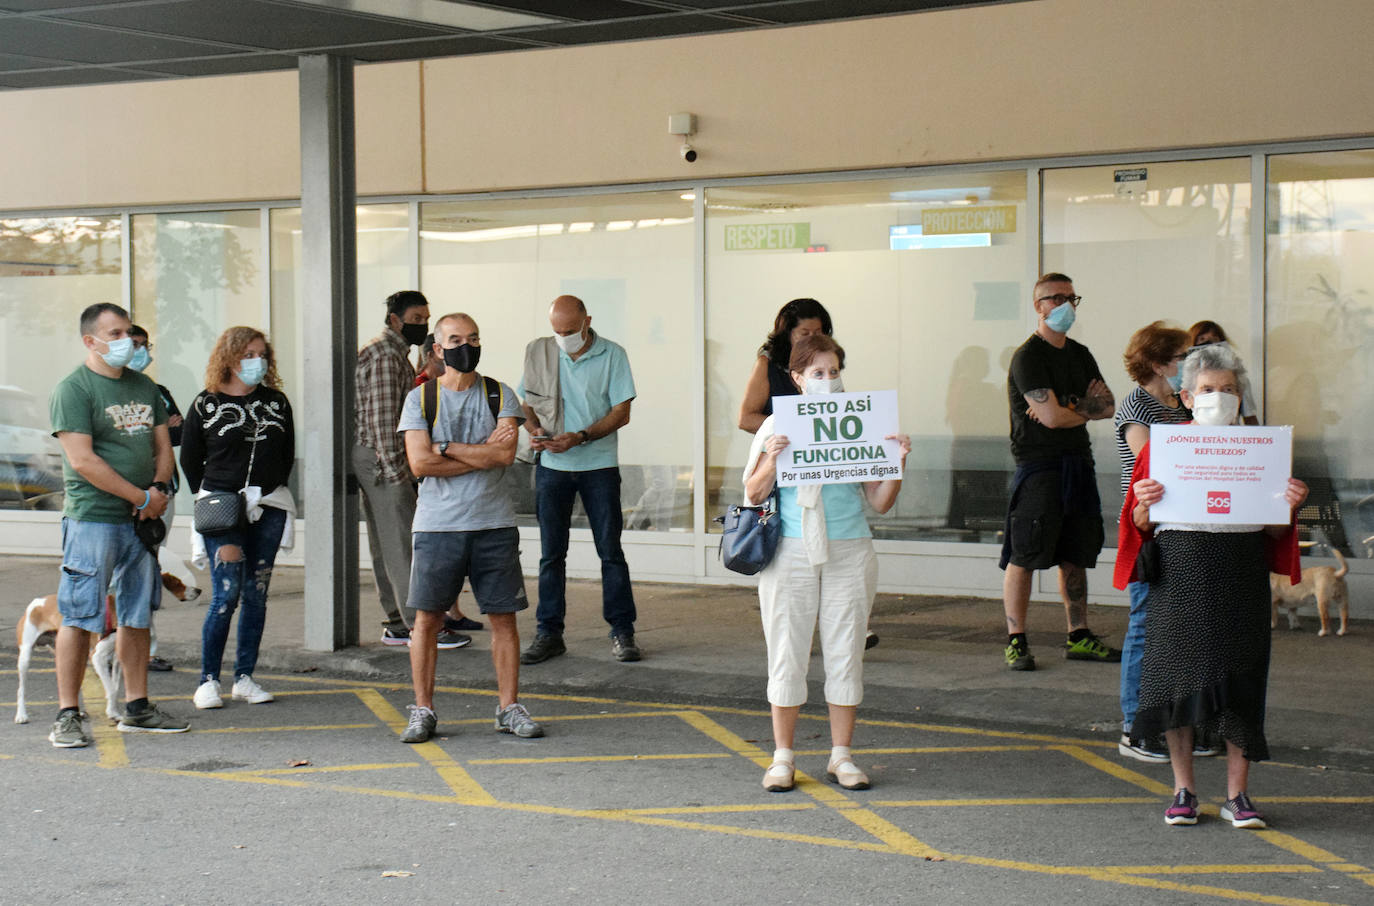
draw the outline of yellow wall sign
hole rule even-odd
[[[1011,205],[988,206],[930,209],[922,211],[922,234],[926,236],[971,233],[1014,233],[1017,229],[1016,205]]]

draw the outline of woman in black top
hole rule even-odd
[[[788,371],[793,344],[811,334],[833,335],[831,318],[825,308],[813,298],[796,298],[784,305],[776,316],[773,329],[760,349],[741,404],[738,424],[741,429],[753,435],[772,412],[771,397],[795,395],[798,391]]]
[[[201,682],[192,698],[198,709],[223,707],[219,677],[234,609],[243,606],[239,621],[232,698],[253,703],[271,702],[274,697],[252,681],[265,621],[267,593],[275,558],[295,506],[286,484],[294,463],[294,431],[290,403],[282,392],[271,346],[262,332],[250,327],[232,327],[219,337],[206,370],[206,389],[195,398],[185,418],[181,455],[181,466],[192,493],[243,490],[247,514],[246,524],[229,532],[203,538],[211,566],[213,597],[203,626]]]

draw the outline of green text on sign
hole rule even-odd
[[[725,250],[771,250],[804,249],[810,245],[810,223],[771,223],[769,224],[745,224],[729,225],[725,227]]]
[[[1014,233],[1017,229],[1016,205],[996,205],[945,209],[927,209],[922,211],[922,234],[926,236],[972,233]]]

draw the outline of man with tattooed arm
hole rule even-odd
[[[1032,296],[1038,328],[1014,354],[1008,374],[1011,449],[1017,465],[1006,521],[1000,566],[1004,569],[1004,607],[1009,635],[1004,658],[1010,670],[1035,670],[1026,637],[1028,605],[1034,571],[1058,565],[1068,633],[1064,651],[1067,659],[1119,662],[1122,653],[1099,640],[1087,626],[1087,569],[1094,566],[1103,545],[1104,533],[1087,422],[1112,418],[1116,402],[1088,348],[1067,337],[1081,301],[1068,275],[1050,272],[1037,279]]]

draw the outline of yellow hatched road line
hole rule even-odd
[[[1088,751],[1076,745],[1050,747],[1055,750],[1060,751],[1104,773],[1150,792],[1165,796],[1172,796],[1174,792],[1172,785],[1160,782]]]
[[[714,752],[706,753],[626,755],[577,756],[524,758],[498,758],[468,759],[466,763],[472,765],[527,765],[550,764],[648,761],[716,759],[734,757],[729,753]]]
[[[982,807],[1005,807],[1028,806],[1131,804],[1146,804],[1159,802],[1159,797],[1154,796],[1112,797],[1098,797],[999,798],[969,799],[895,800],[877,800],[870,804],[875,807],[912,808]]]
[[[281,776],[301,774],[316,774],[400,769],[422,767],[420,762],[395,762],[389,763],[357,764],[326,766],[306,766],[276,769],[250,769],[239,771],[225,772],[241,776]]]
[[[471,805],[484,805],[495,804],[496,800],[484,789],[450,756],[435,741],[414,744],[413,749],[431,765],[454,793],[460,803]],[[376,690],[358,690],[358,697],[377,717],[399,734],[405,727],[407,722],[393,706]]]

